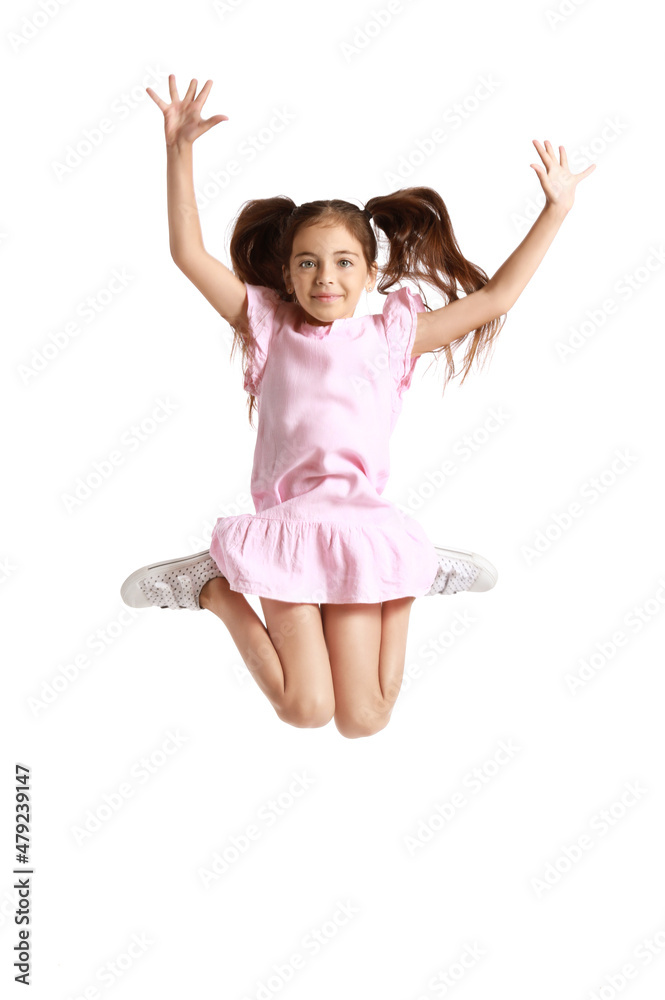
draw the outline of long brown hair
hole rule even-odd
[[[369,199],[364,210],[345,200],[315,200],[298,206],[286,195],[252,200],[243,204],[236,218],[230,242],[230,255],[234,273],[243,283],[263,286],[276,290],[284,302],[296,302],[295,295],[287,295],[281,266],[288,267],[295,235],[300,227],[317,223],[344,225],[361,245],[367,268],[376,260],[379,244],[368,216],[387,242],[388,260],[381,268],[377,290],[383,294],[405,279],[415,282],[427,310],[431,311],[420,283],[425,282],[443,294],[446,304],[458,299],[458,284],[466,295],[483,287],[489,280],[484,270],[465,259],[458,245],[446,206],[438,193],[429,187],[411,187]],[[495,318],[448,345],[431,352],[436,355],[445,352],[448,364],[444,379],[444,391],[448,380],[456,376],[453,354],[466,341],[467,348],[463,361],[463,383],[476,357],[480,363],[506,320],[504,316]],[[250,343],[248,330],[232,327],[234,333],[230,359],[239,344],[242,354],[243,374],[246,370]],[[256,397],[249,395],[249,420],[251,426]]]

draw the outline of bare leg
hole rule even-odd
[[[407,597],[376,604],[321,604],[324,631],[330,656],[335,698],[335,723],[341,734],[349,738],[373,735],[387,726],[402,684],[410,612],[414,597]]]
[[[284,673],[279,658],[265,626],[243,594],[232,591],[226,578],[216,578],[207,582],[201,590],[199,601],[201,608],[211,611],[224,622],[232,637],[242,658],[258,685],[277,710],[281,706],[285,685]]]
[[[414,597],[407,597],[386,602],[382,604],[381,646],[379,660],[379,686],[387,713],[392,710],[401,688],[405,661],[409,619]]]
[[[243,594],[233,591],[225,578],[216,578],[204,584],[199,597],[200,608],[212,611],[227,627],[245,664],[281,719],[299,727],[322,726],[331,720],[334,710],[334,700],[330,670],[318,606],[261,599],[270,630],[265,626]]]

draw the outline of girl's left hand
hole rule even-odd
[[[563,146],[559,146],[560,156],[559,163],[553,147],[549,140],[545,140],[545,148],[536,140],[532,140],[545,166],[546,170],[539,164],[530,164],[537,174],[542,187],[546,196],[547,203],[555,205],[563,211],[568,212],[573,205],[575,188],[577,184],[595,170],[596,164],[592,164],[579,174],[572,174],[569,169],[566,153]]]

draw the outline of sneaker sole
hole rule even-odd
[[[198,554],[164,561],[146,566],[133,572],[123,583],[120,590],[122,600],[128,607],[141,608],[154,606],[146,598],[138,586],[138,582],[151,572],[168,567],[173,568],[177,566],[185,570],[205,556],[209,556],[209,550],[204,550]]]

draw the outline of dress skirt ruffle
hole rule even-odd
[[[438,570],[438,559],[435,549],[419,523],[396,508],[387,511],[382,524],[309,521],[271,517],[264,513],[224,517],[217,520],[209,551],[233,591],[297,603],[378,603],[406,596],[420,597],[427,593]]]

